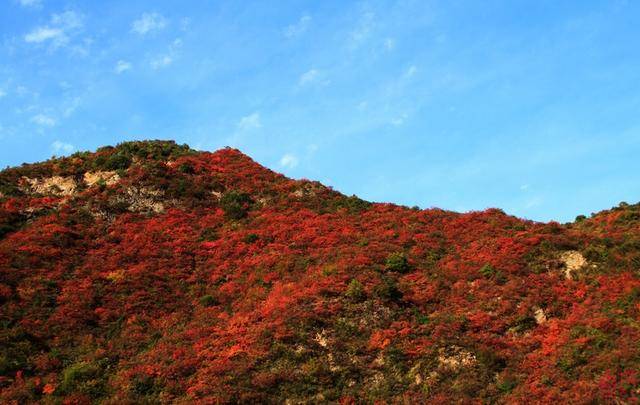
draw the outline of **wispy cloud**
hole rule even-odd
[[[529,200],[525,203],[524,208],[527,209],[533,208],[539,206],[543,203],[543,199],[540,197],[533,197],[533,198]]]
[[[309,26],[312,19],[309,15],[303,15],[297,22],[286,27],[284,31],[284,36],[288,38],[293,38],[301,35],[305,33]]]
[[[51,148],[54,153],[57,154],[68,154],[73,152],[77,149],[74,145],[57,140],[51,144]]]
[[[114,69],[115,73],[120,74],[132,68],[132,64],[129,62],[123,60],[119,60],[116,64],[115,68]]]
[[[6,96],[8,94],[2,89],[0,89],[0,98],[2,98]]]
[[[155,12],[149,13],[143,13],[141,17],[132,23],[131,31],[141,35],[144,35],[158,31],[160,31],[167,27],[168,21],[165,17]]]
[[[40,0],[18,0],[19,4],[24,7],[33,8],[40,8],[42,5],[42,1]]]
[[[414,76],[417,72],[418,70],[417,66],[413,65],[412,65],[408,67],[405,72],[404,75],[405,78],[410,78]]]
[[[31,121],[36,124],[42,127],[51,127],[55,126],[57,122],[54,118],[44,114],[37,114],[31,118]]]
[[[386,38],[384,41],[384,46],[386,50],[390,51],[394,50],[396,46],[396,42],[395,39],[391,38]]]
[[[48,40],[55,39],[60,40],[64,36],[64,32],[58,28],[42,27],[38,27],[26,35],[24,38],[26,42],[36,43],[40,43]]]
[[[326,85],[330,83],[330,80],[327,79],[325,73],[319,70],[313,68],[301,74],[298,80],[298,86],[303,87],[313,85]]]
[[[319,74],[318,70],[314,69],[311,69],[300,76],[298,83],[300,86],[304,86],[309,84],[313,82],[318,78]]]
[[[185,17],[180,20],[180,27],[181,31],[185,31],[189,30],[191,24],[191,20],[189,17]]]
[[[71,36],[80,31],[84,25],[84,16],[77,12],[69,10],[62,13],[52,15],[49,24],[35,28],[24,36],[25,42],[38,44],[43,43],[50,43],[54,49],[68,44]]]
[[[356,26],[349,34],[348,42],[351,48],[356,48],[360,46],[363,42],[369,38],[374,28],[375,22],[375,16],[373,12],[369,11],[365,11],[360,14],[359,20]]]
[[[65,11],[65,12],[57,14],[52,15],[51,21],[54,26],[58,26],[66,31],[82,27],[84,23],[84,16],[78,12],[72,11]]]
[[[172,56],[166,55],[162,55],[152,60],[150,64],[153,69],[158,69],[166,67],[172,64],[173,60]]]
[[[176,60],[179,49],[183,46],[183,41],[179,38],[177,38],[169,45],[167,53],[159,55],[150,62],[152,69],[158,69],[166,67],[172,64]]]
[[[299,161],[299,160],[295,155],[288,153],[281,157],[280,162],[279,162],[282,167],[290,168],[290,169],[294,168],[298,165]]]
[[[408,113],[403,113],[398,116],[394,118],[390,121],[391,124],[395,126],[400,126],[404,124],[408,118],[409,117]]]
[[[81,98],[79,97],[75,97],[67,102],[62,112],[63,116],[66,118],[70,117],[81,105]]]
[[[242,117],[238,123],[237,126],[239,130],[243,131],[260,128],[262,126],[259,112],[255,112],[251,114],[243,117]]]

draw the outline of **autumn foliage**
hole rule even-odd
[[[316,182],[289,179],[262,167],[238,151],[226,148],[213,153],[195,151],[171,142],[134,142],[0,172],[0,403],[182,403],[329,402],[352,403],[640,403],[640,206],[627,204],[566,224],[530,222],[509,216],[497,209],[462,214],[436,209],[417,210],[390,204],[374,204],[340,194]],[[28,179],[49,179],[57,175],[78,185],[72,194],[55,189],[35,192]],[[88,184],[82,180],[85,173],[107,173],[118,181]]]

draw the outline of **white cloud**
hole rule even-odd
[[[402,113],[402,114],[395,118],[391,120],[391,124],[395,126],[400,126],[404,124],[408,117],[408,114],[406,113]]]
[[[51,19],[52,25],[60,27],[64,30],[69,30],[83,27],[84,16],[81,14],[74,11],[66,11],[59,14],[54,14]]]
[[[84,24],[84,15],[71,10],[61,13],[51,15],[50,24],[36,28],[24,36],[24,40],[28,43],[41,43],[50,42],[54,49],[68,44],[69,38],[80,30]]]
[[[2,97],[6,96],[7,93],[2,89],[0,89],[0,98],[4,98]]]
[[[54,153],[58,154],[63,153],[63,154],[67,154],[71,153],[77,149],[74,145],[57,140],[52,143],[51,148]]]
[[[298,83],[300,86],[304,86],[313,82],[318,78],[319,74],[318,70],[314,69],[311,69],[300,76]]]
[[[38,8],[42,6],[42,1],[40,0],[18,0],[19,4],[24,7]]]
[[[524,184],[520,186],[520,190],[525,191],[529,189],[530,185],[528,184]]]
[[[238,129],[243,130],[247,130],[260,128],[262,126],[261,123],[260,115],[257,111],[247,116],[242,117],[238,123]]]
[[[154,13],[143,13],[141,17],[133,22],[132,25],[131,31],[137,33],[141,35],[145,35],[155,31],[159,31],[163,29],[167,26],[168,22],[166,18],[161,15],[157,13],[153,12]]]
[[[123,60],[119,60],[116,64],[115,68],[114,69],[115,73],[119,74],[131,69],[132,67],[131,63]]]
[[[163,55],[151,61],[151,67],[154,69],[158,69],[169,66],[173,61],[172,57],[168,55]]]
[[[47,127],[52,127],[56,125],[56,120],[53,118],[49,116],[42,114],[37,114],[31,118],[31,121],[36,124],[40,126]]]
[[[24,37],[25,41],[31,43],[40,43],[52,39],[61,39],[64,35],[63,31],[57,28],[43,27],[38,27],[29,33]]]
[[[284,31],[284,36],[288,38],[293,38],[301,35],[306,32],[311,21],[311,17],[307,15],[304,15],[294,24],[289,25]]]
[[[286,167],[291,169],[296,167],[298,165],[299,161],[297,157],[295,155],[287,153],[280,159],[280,164],[282,167]]]
[[[316,85],[325,86],[332,82],[328,79],[326,79],[326,75],[322,72],[314,68],[304,73],[299,77],[298,84],[299,87],[303,87],[311,85]]]

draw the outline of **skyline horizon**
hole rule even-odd
[[[293,180],[303,180],[317,182],[325,186],[346,196],[352,195],[371,203],[382,204],[390,204],[403,207],[410,209],[417,207],[421,210],[437,209],[460,214],[466,214],[496,209],[501,211],[510,216],[525,220],[541,223],[553,223],[566,224],[576,222],[580,216],[591,217],[605,211],[608,211],[625,204],[631,205],[640,204],[640,198],[636,201],[621,201],[613,203],[612,205],[589,213],[576,213],[573,218],[565,221],[552,219],[542,221],[529,218],[512,213],[498,206],[491,206],[463,211],[433,205],[431,206],[423,206],[416,204],[405,204],[393,201],[394,200],[384,201],[370,200],[354,193],[346,192],[314,178],[294,177],[277,170],[274,166],[260,162],[250,155],[238,147],[227,145],[210,150],[196,149],[186,143],[180,143],[170,139],[135,139],[124,141],[117,144],[100,146],[91,150],[80,150],[57,156],[53,155],[43,160],[22,163],[27,165],[43,163],[50,159],[63,158],[67,158],[79,153],[95,153],[98,149],[108,147],[116,147],[123,143],[148,142],[173,142],[180,145],[185,145],[198,152],[213,153],[226,149],[233,149],[250,159],[262,167],[266,169],[282,175]],[[0,170],[8,169],[15,166],[8,166]]]

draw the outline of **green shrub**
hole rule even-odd
[[[496,385],[499,390],[504,393],[508,393],[512,391],[517,385],[517,381],[514,379],[510,377],[502,379],[496,384]]]
[[[109,170],[123,170],[128,168],[131,164],[131,159],[127,156],[123,154],[117,153],[108,157],[105,163],[104,169]]]
[[[204,306],[205,307],[210,307],[218,304],[218,300],[216,300],[216,298],[211,295],[206,294],[208,295],[201,296],[199,300],[200,305]]]
[[[345,292],[345,296],[356,302],[365,299],[365,294],[363,285],[356,279],[352,279],[347,288]]]
[[[516,319],[511,326],[510,330],[516,333],[521,333],[534,328],[537,326],[537,322],[533,317],[528,315],[523,315],[525,316],[520,316],[516,318]]]
[[[206,228],[201,232],[200,237],[200,241],[213,241],[219,239],[218,228],[214,227],[208,227],[210,228]]]
[[[220,201],[221,206],[225,213],[225,216],[230,219],[237,220],[244,218],[247,214],[251,206],[252,201],[249,194],[235,191],[227,191],[222,197]]]
[[[190,163],[182,163],[178,168],[181,173],[188,174],[193,174],[195,173],[195,169],[193,167]]]
[[[499,270],[495,268],[489,264],[486,264],[478,270],[481,275],[485,278],[493,280],[499,283],[502,283],[506,281],[505,275]]]
[[[392,278],[388,277],[383,277],[382,282],[378,285],[374,287],[374,293],[380,298],[384,300],[393,301],[401,301],[403,296],[402,292],[398,289],[396,281]]]
[[[397,252],[388,256],[386,260],[385,267],[386,271],[391,271],[399,273],[406,273],[411,270],[408,261],[406,257],[403,253]]]
[[[90,396],[94,399],[105,395],[105,381],[102,369],[96,364],[83,361],[68,366],[63,372],[62,381],[59,387],[59,392],[66,394],[74,392],[79,392]]]

